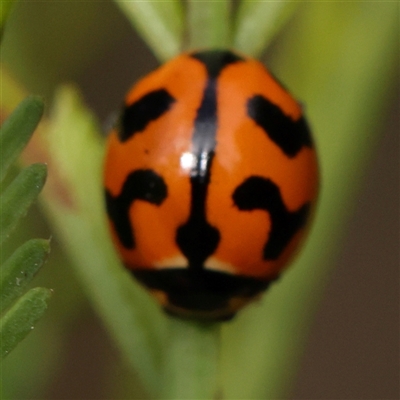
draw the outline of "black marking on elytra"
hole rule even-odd
[[[146,286],[151,289],[162,290],[168,297],[168,301],[171,305],[193,311],[214,311],[228,309],[229,300],[234,297],[241,297],[250,299],[262,291],[266,290],[272,281],[230,274],[213,270],[205,269],[169,268],[157,270],[139,269],[132,270],[133,275]],[[226,319],[226,316],[222,316],[221,319]]]
[[[227,65],[242,60],[231,52],[218,50],[193,53],[190,56],[202,62],[207,71],[208,77],[201,104],[197,112],[192,139],[193,154],[196,161],[190,172],[191,194],[191,203],[189,219],[177,229],[176,242],[184,255],[188,260],[190,269],[202,269],[205,261],[216,249],[220,240],[220,234],[218,230],[207,222],[206,205],[208,186],[210,182],[210,173],[216,145],[217,117],[217,80],[220,73]]]
[[[105,193],[107,213],[115,228],[115,230],[122,245],[127,248],[132,249],[135,247],[135,241],[133,229],[130,222],[129,214],[129,210],[132,204],[136,200],[142,200],[160,206],[167,196],[167,187],[162,177],[152,170],[136,170],[129,175],[124,183],[120,194],[114,197],[107,189]]]
[[[274,260],[278,258],[295,234],[305,225],[310,209],[310,203],[306,203],[296,211],[292,212],[288,211],[282,199],[279,188],[276,184],[269,179],[257,176],[251,176],[236,188],[232,196],[235,204],[241,211],[250,211],[258,209],[264,210],[269,213],[271,220],[271,228],[269,234],[269,238],[263,249],[263,258],[266,260]]]
[[[121,142],[124,142],[128,140],[135,134],[144,130],[149,123],[157,119],[171,108],[172,104],[176,101],[165,89],[160,89],[151,92],[145,95],[130,105],[125,108],[122,114],[118,131],[118,135]]]
[[[284,153],[289,157],[295,157],[304,145],[312,148],[312,138],[306,120],[302,117],[295,121],[288,116],[284,114],[280,108],[261,95],[256,95],[248,100],[247,107],[248,116],[253,119],[257,125],[261,127],[272,141],[279,146]]]
[[[204,178],[191,177],[191,205],[189,218],[186,223],[178,227],[176,235],[176,243],[186,258],[188,259],[189,267],[195,269],[202,268],[205,261],[215,250],[220,240],[220,233],[216,228],[209,224],[206,218],[205,205],[207,194],[207,189],[209,178],[209,172]]]

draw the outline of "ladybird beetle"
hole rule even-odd
[[[318,186],[317,160],[310,132],[299,105],[293,98],[271,75],[259,61],[224,50],[209,50],[182,54],[140,80],[127,94],[120,119],[108,138],[104,178],[106,206],[113,239],[126,267],[158,300],[167,312],[180,317],[219,321],[231,319],[240,308],[266,289],[279,275],[305,236],[307,222],[316,199]]]

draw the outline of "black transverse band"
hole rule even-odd
[[[145,285],[151,289],[157,289],[166,293],[170,304],[190,310],[195,310],[210,311],[227,308],[230,298],[237,297],[251,298],[267,288],[272,281],[235,275],[206,269],[168,268],[169,269],[152,270],[136,269],[132,271],[135,277]]]
[[[248,116],[253,119],[257,125],[261,127],[272,141],[281,148],[284,153],[289,157],[294,157],[300,151],[303,146],[312,147],[312,142],[311,135],[305,119],[302,117],[296,121],[292,120],[289,116],[285,115],[280,108],[261,95],[256,95],[248,100],[247,107]]]
[[[135,134],[144,130],[147,125],[158,118],[170,109],[175,100],[165,89],[160,89],[151,92],[145,95],[132,104],[126,107],[123,112],[120,121],[120,125],[118,131],[119,138],[122,143],[128,140]]]

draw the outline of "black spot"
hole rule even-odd
[[[243,211],[251,211],[257,209],[265,210],[269,213],[271,220],[271,227],[268,240],[263,249],[263,258],[267,260],[272,260],[277,259],[293,237],[305,224],[309,213],[310,205],[309,203],[304,204],[300,209],[294,212],[288,211],[283,202],[278,186],[269,179],[256,176],[252,176],[246,180],[236,188],[232,196],[234,202],[239,209]]]
[[[278,145],[285,154],[290,157],[294,157],[300,151],[303,146],[312,147],[312,142],[311,135],[305,119],[302,117],[295,122],[288,116],[283,113],[280,108],[261,95],[256,95],[248,100],[247,107],[248,116],[253,119],[257,125],[259,125],[273,142]]]
[[[169,269],[151,270],[133,270],[132,272],[138,280],[151,289],[161,290],[167,294],[169,304],[188,310],[197,311],[210,311],[222,310],[228,307],[229,300],[234,297],[242,297],[250,299],[268,287],[272,280],[263,280],[255,278],[234,275],[222,272],[204,269],[168,268]]]
[[[207,69],[207,71],[209,78],[217,78],[221,71],[228,65],[240,61],[244,61],[241,57],[229,51],[223,50],[210,50],[208,51],[196,52],[191,54],[192,57],[197,59],[203,63]]]
[[[124,247],[129,248],[135,248],[135,243],[133,229],[130,222],[129,215],[129,210],[132,203],[136,200],[142,200],[157,205],[161,205],[164,200],[167,196],[167,187],[162,177],[152,170],[136,170],[129,175],[123,185],[120,195],[114,197],[107,189],[105,193],[106,199],[106,207],[108,215],[114,226],[119,239]]]
[[[172,104],[176,101],[164,88],[150,92],[129,106],[127,106],[123,112],[120,120],[120,124],[118,132],[120,141],[124,142],[128,140],[136,133],[144,130],[147,125],[158,118],[171,108]]]

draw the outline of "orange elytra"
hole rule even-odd
[[[143,78],[128,92],[119,122],[109,136],[105,165],[104,180],[107,210],[113,239],[125,265],[140,282],[146,286],[168,312],[183,317],[220,321],[232,318],[239,309],[267,288],[271,282],[277,279],[303,241],[318,192],[318,163],[312,138],[300,105],[276,80],[259,61],[224,50],[209,50],[182,54]]]

